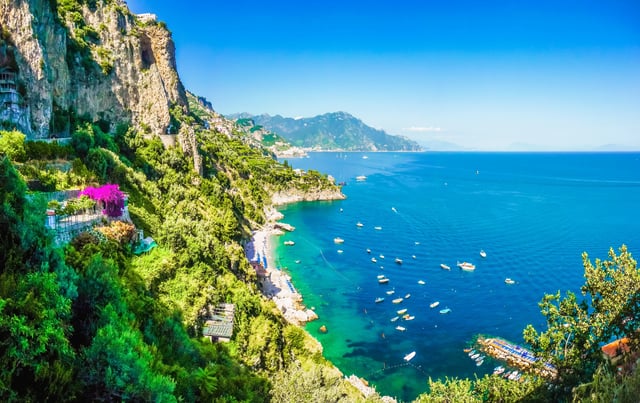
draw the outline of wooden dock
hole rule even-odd
[[[555,378],[558,370],[549,363],[545,363],[542,368],[536,365],[540,358],[535,357],[530,351],[520,346],[512,344],[504,340],[497,338],[479,338],[478,342],[480,349],[488,355],[498,360],[504,361],[510,366],[517,368],[522,371],[533,372],[548,378]]]

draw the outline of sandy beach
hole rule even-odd
[[[302,302],[302,297],[293,286],[289,275],[276,266],[274,256],[272,242],[276,236],[284,234],[282,227],[290,228],[285,224],[275,222],[283,218],[282,214],[272,209],[268,216],[268,223],[262,228],[253,233],[252,240],[245,245],[245,253],[250,262],[258,262],[263,266],[267,274],[266,278],[261,281],[263,296],[273,300],[288,322],[298,325],[317,319],[315,312],[305,307]]]

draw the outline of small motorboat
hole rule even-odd
[[[381,284],[385,284],[389,282],[389,279],[385,277],[385,278],[378,279],[378,282]]]
[[[404,298],[407,299],[411,297],[411,294],[407,293],[409,294],[406,294]]]
[[[471,263],[467,262],[458,262],[457,265],[459,268],[465,271],[474,271],[476,267],[476,266]]]
[[[440,267],[445,270],[450,270],[450,266],[449,266],[445,264],[440,264]]]
[[[392,303],[396,304],[400,304],[403,300],[403,298],[397,298],[393,300],[392,299]]]
[[[438,306],[441,303],[438,301],[436,301],[430,304],[430,308],[434,308]]]
[[[386,257],[382,254],[380,254],[379,257],[380,259],[384,259]]]
[[[451,309],[447,307],[448,308],[443,309],[438,312],[441,314],[447,314],[451,312]]]
[[[506,278],[505,281],[506,284],[510,285],[515,284],[515,281],[510,278]]]
[[[402,326],[396,326],[396,330],[403,332],[407,329],[406,328]]]
[[[397,313],[398,315],[402,315],[406,314],[407,310],[405,307],[404,309],[398,310]]]
[[[368,248],[367,247],[366,252],[370,254],[371,252],[372,251]]]
[[[400,318],[397,316],[390,319],[391,322],[395,322]]]
[[[414,320],[415,318],[416,317],[408,314],[405,314],[403,317],[403,319],[407,321]]]
[[[402,259],[398,258],[395,258],[395,263],[400,264],[404,263],[403,262]]]
[[[288,240],[289,241],[284,241],[284,245],[288,246],[292,246],[296,243],[294,241]]]
[[[395,291],[393,290],[390,290],[386,291],[387,296],[388,295],[391,295],[395,293]]]
[[[487,255],[485,251],[484,250],[480,250],[480,252],[479,253],[482,258],[486,258]]]
[[[418,284],[423,285],[425,284],[425,281],[421,280],[418,280]]]
[[[416,353],[415,351],[412,352],[404,356],[404,360],[408,362],[409,361],[413,358],[415,357]]]
[[[344,243],[344,239],[343,239],[339,237],[335,237],[337,238],[334,238],[334,243],[339,244],[340,244]]]
[[[373,263],[377,263],[377,259],[374,257],[372,258],[371,259],[372,264]]]
[[[379,230],[377,231],[382,230],[382,227],[380,226],[376,226],[375,225],[374,230]]]
[[[362,227],[365,225],[360,222],[357,222],[356,226],[358,227]]]
[[[382,297],[378,297],[375,299],[375,303],[380,303],[384,301],[386,299]]]

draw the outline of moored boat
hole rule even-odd
[[[372,264],[373,263],[377,263],[377,259],[374,257],[372,258],[371,259]]]
[[[421,280],[418,280],[418,284],[423,285],[425,284],[425,281]]]
[[[415,318],[416,317],[408,314],[405,314],[403,317],[403,319],[407,321],[414,320]]]
[[[515,281],[510,278],[506,278],[505,281],[506,284],[511,285],[511,284],[515,284]]]
[[[442,314],[447,314],[451,312],[451,309],[447,307],[448,308],[443,309],[439,311],[441,315]]]
[[[359,181],[366,181],[367,177],[364,175],[358,175],[360,176],[356,176],[356,180]]]
[[[391,295],[395,293],[395,291],[393,290],[390,290],[386,291],[387,296],[388,295]]]
[[[339,237],[335,237],[337,238],[334,238],[334,243],[339,244],[340,244],[344,243],[344,239],[343,239]]]
[[[389,282],[389,279],[385,277],[385,278],[378,279],[378,282],[381,284],[385,284]]]
[[[430,304],[430,308],[434,308],[438,306],[441,303],[438,301],[436,301]]]
[[[375,226],[374,229],[377,230],[382,230],[382,227],[380,226]]]
[[[356,226],[358,227],[362,227],[365,225],[360,222],[357,222]]]
[[[396,330],[404,332],[406,329],[405,327],[401,326],[396,326]]]
[[[398,315],[402,315],[406,314],[407,310],[405,307],[404,309],[398,310],[397,313]]]
[[[476,266],[471,263],[467,262],[458,262],[457,265],[459,268],[465,271],[474,271],[476,267]]]
[[[395,258],[395,263],[400,264],[404,263],[403,262],[402,259],[398,258]]]
[[[284,245],[291,246],[295,244],[295,242],[290,240],[286,241],[284,241]]]
[[[414,351],[404,356],[404,360],[408,362],[409,361],[416,355],[416,352]]]
[[[404,298],[407,299],[411,297],[411,294],[407,293],[409,294],[406,294]]]
[[[440,267],[445,270],[450,270],[450,266],[449,266],[445,264],[440,264]]]
[[[403,298],[397,298],[393,300],[392,299],[392,303],[397,304],[401,303],[403,300]]]
[[[385,298],[382,297],[378,297],[375,299],[375,303],[379,303],[383,302]]]
[[[391,322],[395,322],[400,318],[397,316],[394,317],[390,319]]]
[[[498,366],[494,368],[493,375],[499,375],[501,374],[505,371],[505,367],[501,366]]]
[[[479,253],[482,258],[486,258],[487,255],[485,251],[484,250],[480,250],[480,252]]]

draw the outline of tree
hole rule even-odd
[[[25,135],[20,132],[13,130],[15,131],[0,131],[0,154],[5,154],[10,158],[15,161],[24,161],[26,157],[25,144]]]
[[[581,383],[590,381],[603,359],[600,349],[601,345],[615,338],[625,336],[630,338],[633,349],[638,347],[638,329],[640,317],[640,274],[636,263],[624,244],[620,249],[618,255],[610,248],[608,262],[597,259],[593,265],[587,254],[583,252],[583,263],[585,270],[585,284],[581,289],[583,300],[579,301],[574,293],[568,292],[563,299],[559,291],[554,295],[545,295],[540,304],[542,314],[547,318],[547,331],[537,332],[530,324],[524,331],[524,338],[531,346],[534,352],[544,360],[552,362],[558,370],[559,393],[567,393],[573,387]]]

